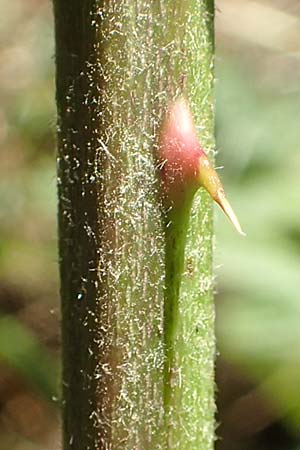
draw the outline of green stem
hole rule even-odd
[[[164,372],[164,400],[166,433],[167,433],[167,450],[213,450],[215,438],[214,429],[214,415],[215,411],[214,396],[214,364],[215,348],[212,263],[212,205],[205,191],[201,189],[196,194],[192,202],[187,202],[184,210],[171,212],[168,218],[171,225],[165,229],[166,243],[165,268],[166,272],[166,282],[164,316],[165,365]],[[185,12],[183,16],[185,23],[185,32],[181,42],[183,58],[179,67],[179,74],[184,74],[184,92],[190,103],[196,126],[201,126],[199,136],[200,142],[207,153],[212,156],[214,146],[213,93],[214,11],[214,0],[189,0],[185,5]]]
[[[167,215],[165,232],[166,242],[165,264],[166,270],[166,282],[164,306],[164,338],[165,346],[164,391],[165,424],[167,436],[167,450],[196,450],[200,449],[211,450],[214,444],[214,394],[213,371],[214,339],[213,325],[214,319],[214,310],[212,302],[212,287],[211,262],[212,248],[207,232],[211,225],[211,203],[206,193],[201,192],[196,195],[195,201],[187,201],[186,206]],[[199,202],[203,205],[199,211]],[[204,217],[200,211],[206,211]]]
[[[63,418],[64,450],[167,450],[211,450],[214,439],[214,393],[213,375],[214,345],[211,276],[211,208],[204,198],[197,196],[190,212],[173,224],[165,234],[159,201],[155,153],[161,119],[169,102],[184,89],[198,124],[202,130],[201,142],[208,150],[213,148],[212,75],[212,0],[88,0],[54,0],[56,40],[56,93],[58,113],[58,183],[59,205],[58,216],[62,317],[63,401]],[[172,369],[172,380],[164,366],[164,343],[167,348],[167,358]],[[164,428],[164,399],[168,418],[168,430]],[[165,315],[163,320],[164,284],[166,278]],[[166,388],[163,400],[163,383]]]
[[[184,256],[190,208],[190,202],[188,202],[184,208],[174,211],[172,210],[166,214],[165,229],[165,240],[166,244],[165,257],[166,283],[165,288],[164,311],[164,334],[165,352],[166,358],[164,372],[164,403],[166,419],[168,424],[168,417],[170,413],[172,397],[172,378],[174,378],[174,372],[176,365],[174,360],[176,336],[178,332],[179,321],[179,309],[180,287],[181,283],[184,265]]]

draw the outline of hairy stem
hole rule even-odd
[[[214,353],[213,318],[211,287],[211,208],[204,194],[196,197],[188,221],[174,224],[170,230],[176,242],[174,253],[170,245],[172,238],[165,232],[159,197],[159,186],[155,162],[155,153],[162,116],[170,100],[183,91],[189,99],[197,125],[201,125],[203,146],[208,150],[213,149],[212,91],[212,2],[195,0],[160,0],[151,2],[146,0],[54,0],[56,39],[56,80],[58,119],[58,183],[59,205],[58,217],[62,315],[63,396],[63,420],[64,450],[184,450],[211,450],[214,437],[213,363]],[[174,353],[168,357],[176,374],[171,385],[166,378],[164,346]],[[172,318],[167,300],[174,295],[177,304]],[[166,429],[163,391],[170,406]],[[182,251],[185,232],[187,237],[185,260]]]

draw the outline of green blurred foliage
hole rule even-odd
[[[300,217],[297,205],[300,194],[299,174],[300,160],[299,146],[300,130],[298,125],[300,109],[300,91],[296,87],[288,93],[279,88],[261,88],[255,70],[246,72],[234,61],[227,59],[218,67],[217,102],[217,139],[219,150],[218,163],[225,167],[221,174],[231,200],[239,216],[247,237],[243,239],[233,233],[220,215],[217,215],[217,241],[216,260],[219,296],[218,303],[218,341],[222,356],[246,371],[277,412],[279,418],[285,419],[287,425],[298,432],[300,419],[300,400],[299,387],[300,371],[299,328],[300,306],[299,298],[300,236]]]
[[[0,359],[10,365],[32,384],[34,388],[40,390],[51,402],[56,393],[58,381],[57,364],[55,360],[49,353],[45,347],[39,343],[35,336],[19,322],[13,318],[0,318]]]
[[[58,307],[56,229],[55,133],[54,66],[52,57],[54,52],[53,23],[50,2],[35,0],[15,0],[11,2],[0,2],[0,13],[2,18],[0,26],[0,51],[1,59],[0,82],[0,295],[0,449],[14,448],[39,449],[53,448],[53,440],[58,428],[56,397],[59,391]]]

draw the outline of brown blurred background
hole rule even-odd
[[[216,78],[218,167],[225,166],[221,173],[230,198],[248,235],[246,239],[239,238],[217,210],[216,215],[216,244],[218,362],[217,367],[218,395],[217,450],[300,450],[300,295],[298,289],[300,278],[300,215],[298,206],[300,195],[299,167],[300,113],[300,2],[293,0],[217,0],[216,5]],[[60,431],[57,395],[59,391],[59,319],[56,232],[55,131],[53,18],[50,2],[45,0],[1,0],[0,5],[0,58],[0,391],[0,450],[55,450],[60,448]]]

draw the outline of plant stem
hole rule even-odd
[[[172,408],[176,405],[171,406],[172,396],[172,385],[174,384],[175,368],[176,364],[174,360],[176,352],[176,335],[178,332],[178,327],[180,322],[179,311],[180,289],[182,279],[184,264],[184,253],[186,242],[186,238],[191,202],[188,202],[182,210],[171,211],[166,215],[165,228],[166,249],[165,254],[165,268],[166,272],[164,310],[164,337],[166,358],[164,372],[164,403],[167,427]]]
[[[164,380],[164,398],[167,434],[167,449],[172,450],[211,450],[214,446],[214,359],[215,351],[212,258],[212,205],[206,193],[201,188],[191,203],[187,201],[184,210],[176,211],[167,218],[167,223],[172,223],[165,229],[166,237],[166,281],[164,318],[166,357]],[[214,145],[214,131],[212,101],[213,69],[212,60],[214,48],[213,28],[214,4],[209,0],[201,2],[192,0],[187,2],[184,18],[186,25],[186,30],[181,43],[185,56],[180,69],[186,76],[184,93],[190,100],[196,125],[201,125],[199,139],[205,150],[212,156]]]
[[[58,119],[58,181],[59,209],[58,216],[62,317],[63,396],[63,418],[64,450],[184,450],[211,450],[214,438],[213,373],[214,346],[211,277],[211,207],[205,195],[198,196],[184,222],[172,226],[173,238],[180,229],[176,254],[172,253],[170,245],[171,239],[165,232],[159,197],[159,186],[155,161],[155,153],[161,119],[169,101],[183,90],[189,99],[198,124],[202,127],[202,143],[208,149],[213,148],[212,91],[212,17],[210,1],[144,0],[54,0],[56,39],[56,80]],[[169,357],[179,366],[174,366],[181,378],[175,377],[173,389],[163,391],[166,382],[164,343],[175,353]],[[174,295],[178,304],[170,321],[165,317],[170,314],[168,303],[164,304],[166,282],[166,297]],[[172,407],[172,419],[165,430],[163,393]],[[183,260],[184,236],[187,231],[186,252]],[[173,270],[174,285],[170,278]]]
[[[166,231],[166,281],[164,319],[166,358],[164,374],[164,392],[165,424],[167,432],[167,449],[212,449],[214,440],[214,394],[213,371],[214,339],[213,327],[214,317],[214,310],[211,302],[212,292],[212,279],[209,265],[202,265],[206,259],[210,264],[211,256],[211,245],[205,233],[197,235],[197,229],[201,230],[202,219],[198,215],[197,207],[193,206],[194,211],[192,217],[195,227],[190,222],[190,203],[187,203],[186,208],[168,216]],[[207,212],[209,207],[206,194],[201,192],[195,202],[206,203]],[[205,230],[211,221],[211,214],[206,217],[207,222]],[[201,263],[198,258],[201,254]]]

